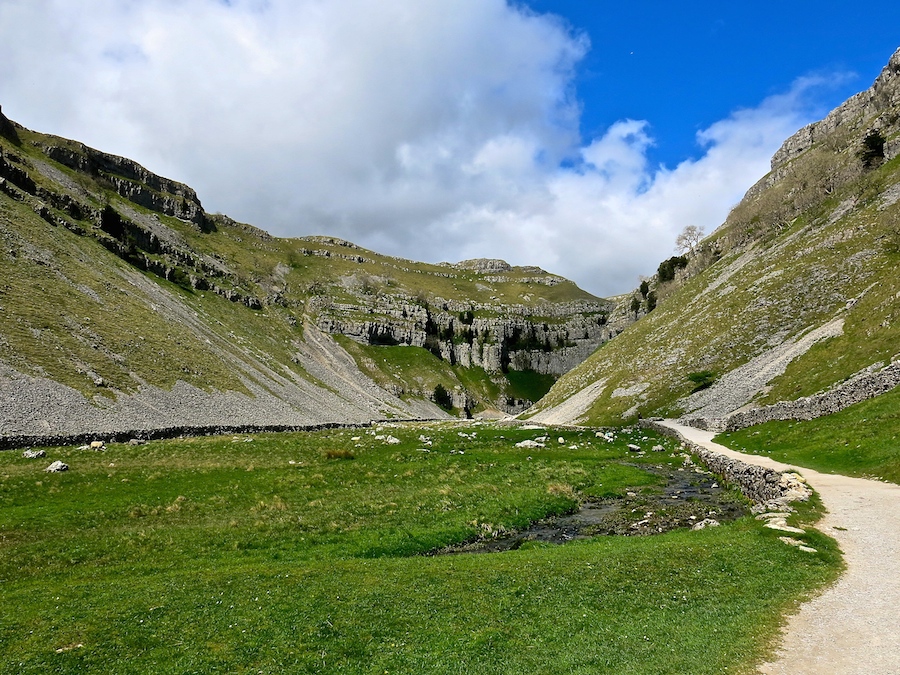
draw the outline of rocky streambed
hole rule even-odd
[[[661,465],[657,466],[639,465],[641,469],[653,473],[661,479],[662,484],[628,492],[623,496],[602,499],[586,498],[577,510],[568,514],[546,518],[536,522],[526,529],[494,537],[452,546],[436,551],[435,555],[467,553],[489,553],[514,550],[529,542],[561,544],[576,540],[605,535],[637,536],[658,534],[678,528],[691,528],[698,529],[734,520],[750,513],[750,504],[735,490],[726,488],[715,475],[692,467],[676,468]]]

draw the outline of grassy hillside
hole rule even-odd
[[[660,299],[658,307],[563,377],[540,404],[526,414],[562,421],[580,420],[592,424],[620,424],[641,415],[677,415],[689,411],[698,399],[684,399],[701,383],[708,384],[748,362],[747,379],[762,372],[770,374],[752,394],[755,404],[789,400],[820,391],[869,366],[900,358],[900,283],[896,274],[900,257],[900,51],[872,90],[852,100],[821,123],[789,140],[776,159],[772,173],[762,179],[732,212],[726,222],[690,255],[687,268],[670,281],[653,280]],[[748,402],[734,393],[734,382],[715,393],[733,397],[735,408]],[[809,346],[801,338],[826,325],[822,339]]]
[[[181,380],[200,389],[249,393],[257,385],[279,397],[280,377],[340,394],[344,385],[304,362],[305,325],[336,334],[348,333],[361,345],[344,343],[362,367],[372,360],[390,365],[391,379],[374,378],[403,399],[429,399],[437,382],[458,394],[469,410],[483,410],[525,398],[504,374],[515,369],[534,382],[528,353],[564,352],[555,374],[598,340],[612,304],[590,295],[569,281],[535,268],[511,267],[499,261],[471,261],[457,265],[420,263],[381,255],[342,240],[318,236],[282,240],[218,214],[207,214],[191,188],[155,175],[130,160],[106,155],[76,142],[27,130],[3,118],[0,148],[0,364],[12,368],[11,374],[50,379],[92,398],[112,399],[152,386],[168,390]],[[460,343],[472,352],[490,347],[496,357],[491,363],[455,363]],[[530,397],[544,392],[556,376],[536,387],[524,387]],[[421,369],[406,367],[413,360],[429,372],[423,380]],[[591,340],[581,326],[591,326]]]

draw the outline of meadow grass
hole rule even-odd
[[[439,547],[522,527],[549,514],[571,511],[581,494],[623,495],[628,490],[653,490],[657,478],[643,469],[644,462],[681,464],[676,443],[641,430],[620,431],[612,444],[588,431],[516,429],[502,426],[445,424],[160,441],[141,446],[111,445],[103,452],[51,447],[45,460],[26,460],[17,452],[0,453],[0,673],[275,673],[700,673],[747,672],[771,642],[784,609],[835,576],[840,564],[832,542],[811,532],[818,555],[786,546],[751,517],[700,532],[678,530],[654,537],[600,537],[560,546],[532,544],[502,554],[425,556]],[[626,444],[664,445],[669,452],[637,457]],[[515,448],[516,441],[550,435],[547,448]],[[57,458],[71,465],[65,474],[45,474],[42,468]]]
[[[719,435],[719,441],[737,450],[754,454],[763,454],[777,460],[821,471],[855,476],[880,478],[896,483],[900,482],[900,387],[872,399],[856,404],[840,412],[809,421],[777,421]]]

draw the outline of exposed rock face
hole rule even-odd
[[[512,267],[505,261],[498,259],[471,259],[458,262],[452,266],[462,269],[468,269],[483,273],[488,272],[500,272],[511,271]]]
[[[44,146],[43,150],[48,157],[73,169],[106,178],[119,195],[141,206],[168,215],[191,221],[202,228],[209,225],[201,204],[194,190],[186,185],[154,174],[132,160],[101,152],[82,144],[76,144],[74,148],[62,143]]]
[[[855,128],[861,121],[865,122],[873,116],[877,116],[869,129],[883,129],[896,127],[898,121],[888,116],[881,116],[881,112],[892,106],[900,106],[900,48],[892,56],[871,88],[852,97],[822,120],[808,125],[787,139],[771,160],[771,167],[774,172],[784,164],[804,152],[840,127]],[[893,143],[885,146],[885,158],[889,159],[900,153],[900,141],[895,139]]]
[[[612,302],[548,304],[541,308],[542,317],[535,317],[533,308],[462,303],[444,300],[437,309],[417,302],[412,298],[400,296],[377,297],[370,306],[333,303],[322,308],[317,325],[326,332],[343,334],[364,344],[402,344],[428,348],[450,364],[481,367],[490,372],[509,370],[532,370],[544,374],[561,375],[582,361],[600,345],[621,332],[627,323],[610,324],[608,318]],[[476,316],[475,312],[492,316]]]

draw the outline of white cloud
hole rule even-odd
[[[0,3],[0,62],[6,64],[0,94],[5,113],[30,127],[78,139],[96,147],[135,158],[153,170],[195,186],[206,206],[282,235],[331,233],[386,253],[433,261],[498,256],[517,264],[535,264],[572,278],[590,291],[606,294],[627,290],[671,253],[676,233],[691,222],[713,230],[746,188],[767,170],[769,157],[782,140],[805,121],[803,95],[813,83],[801,80],[792,91],[731,115],[697,135],[705,154],[672,169],[648,166],[653,126],[631,119],[616,123],[600,138],[583,143],[578,134],[579,108],[573,87],[574,68],[590,45],[552,17],[535,15],[500,0],[231,0],[92,0],[5,0]]]

